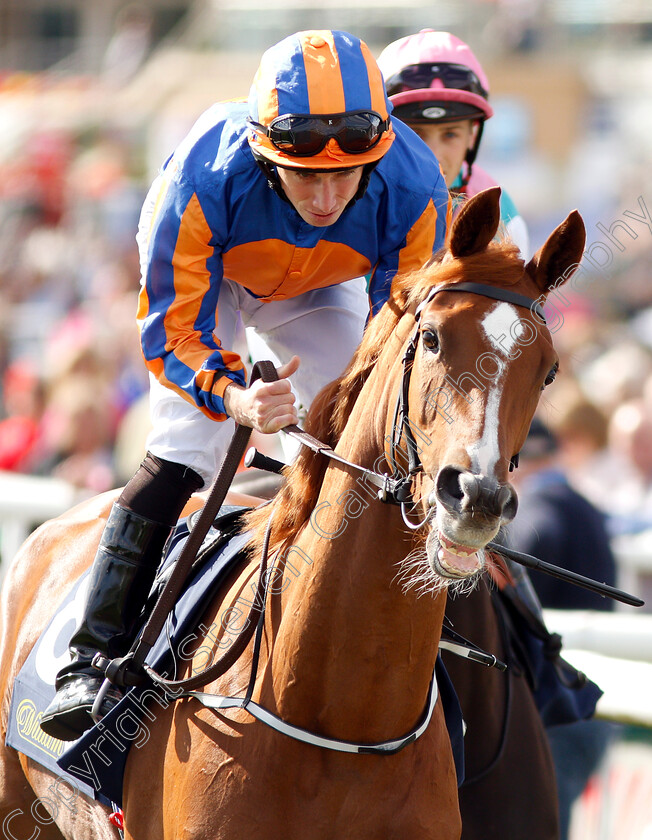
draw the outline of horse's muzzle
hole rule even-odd
[[[516,514],[518,504],[516,492],[510,484],[501,484],[494,479],[484,475],[478,475],[468,470],[453,466],[442,467],[436,477],[434,490],[430,500],[432,505],[435,501],[444,507],[446,511],[454,516],[472,516],[479,515],[500,520],[500,524],[511,522]]]

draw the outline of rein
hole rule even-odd
[[[248,427],[238,424],[210,494],[192,530],[175,566],[148,619],[142,632],[130,651],[123,657],[109,660],[98,653],[93,660],[93,667],[105,673],[106,677],[93,705],[91,716],[96,719],[98,711],[111,683],[121,686],[138,685],[144,681],[145,659],[161,633],[169,614],[176,602],[200,548],[223,503],[239,464],[246,450],[253,429]],[[243,631],[228,651],[205,672],[183,681],[170,681],[170,684],[180,683],[189,688],[198,687],[205,684],[204,680],[216,678],[227,671],[237,661],[248,645],[261,609],[261,595],[264,591],[267,554],[264,550],[261,561],[256,593]],[[267,382],[276,380],[278,376],[274,365],[268,361],[262,361],[255,364],[251,375],[250,384],[260,378]]]
[[[383,502],[401,505],[411,498],[408,479],[406,491],[406,477],[395,478],[386,474],[381,474],[349,461],[336,453],[332,448],[313,437],[295,425],[291,425],[282,429],[284,433],[296,440],[317,454],[322,455],[340,464],[358,471],[372,484],[378,488],[377,498]]]

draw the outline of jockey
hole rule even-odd
[[[485,121],[494,114],[488,101],[489,85],[486,75],[470,48],[462,41],[449,33],[425,29],[416,34],[404,37],[388,45],[377,60],[385,79],[387,92],[394,109],[394,116],[406,123],[421,137],[438,158],[447,184],[453,195],[471,197],[481,191],[497,184],[488,174],[475,164]],[[501,216],[507,234],[519,248],[523,257],[529,258],[529,242],[527,226],[504,189],[501,196]]]
[[[46,733],[63,740],[74,740],[93,724],[89,713],[104,676],[90,664],[96,651],[111,659],[125,654],[133,641],[136,622],[150,589],[165,544],[191,493],[212,483],[237,422],[269,434],[298,421],[290,374],[299,399],[308,406],[318,391],[344,370],[361,338],[366,318],[386,302],[395,273],[421,267],[444,243],[451,212],[450,198],[436,159],[405,124],[393,123],[381,73],[366,44],[348,33],[326,30],[301,32],[285,39],[264,53],[247,101],[218,103],[204,113],[162,169],[145,200],[138,231],[142,276],[138,318],[143,354],[150,373],[152,426],[145,459],[112,508],[91,571],[83,616],[70,641],[72,661],[57,674],[57,692],[40,723]],[[282,363],[277,382],[257,382],[245,390],[245,364],[232,349],[238,319],[256,329]],[[112,686],[99,712],[106,715],[122,695]],[[371,274],[368,299],[359,277]]]

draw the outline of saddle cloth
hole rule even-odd
[[[174,702],[174,695],[152,684],[130,688],[123,699],[94,727],[73,743],[59,741],[44,734],[37,723],[55,693],[54,682],[57,671],[66,661],[68,642],[76,625],[84,595],[84,575],[75,585],[42,635],[16,679],[6,743],[37,761],[76,789],[107,804],[121,806],[124,770],[130,749],[143,747],[149,739],[158,712]],[[237,532],[234,525],[244,509],[224,506],[204,541],[184,591],[178,600],[157,642],[145,659],[159,674],[175,678],[173,650],[177,659],[183,656],[184,643],[194,640],[198,621],[214,595],[237,564],[244,561],[249,534]],[[457,696],[440,657],[437,662],[436,676],[456,765],[458,784],[462,783],[464,772],[463,745],[463,720]],[[159,588],[179,556],[187,539],[193,516],[186,520],[181,520],[171,540],[170,547],[153,588]]]

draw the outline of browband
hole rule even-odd
[[[504,289],[493,287],[487,284],[470,282],[462,282],[454,284],[446,285],[433,288],[426,299],[420,304],[416,311],[416,317],[418,318],[423,307],[432,300],[437,293],[444,291],[455,291],[475,293],[486,297],[513,304],[527,308],[545,324],[546,320],[542,306],[536,301],[524,295]]]

